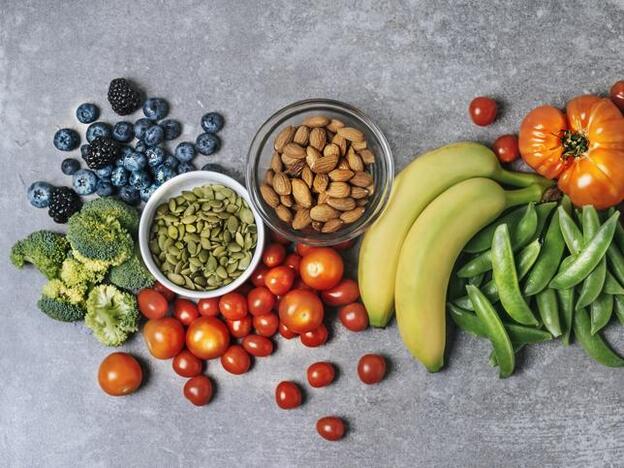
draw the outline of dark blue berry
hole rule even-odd
[[[103,122],[95,122],[90,125],[87,129],[86,136],[88,142],[90,143],[98,137],[111,138],[112,132],[112,128],[110,124]]]
[[[127,156],[123,160],[123,167],[127,170],[131,172],[141,170],[145,168],[147,164],[147,158],[144,154],[137,152],[133,152]]]
[[[160,144],[164,139],[164,129],[159,125],[153,125],[147,129],[144,134],[143,139],[146,145],[153,146]]]
[[[150,186],[152,182],[150,175],[146,172],[141,170],[139,171],[135,171],[131,173],[129,180],[129,185],[133,187],[138,190],[146,188]]]
[[[169,110],[169,106],[166,100],[162,98],[154,97],[146,100],[143,106],[143,110],[144,114],[148,119],[155,120],[159,120],[164,119],[167,115]]]
[[[196,153],[195,146],[190,142],[182,142],[177,145],[174,153],[176,158],[180,161],[185,162],[189,162],[195,157]]]
[[[87,195],[91,194],[95,192],[98,178],[94,172],[90,170],[86,169],[82,169],[78,171],[73,175],[72,185],[75,191],[80,195]]]
[[[122,159],[128,155],[134,153],[135,150],[130,146],[128,145],[122,145],[120,151],[119,155],[120,159]]]
[[[134,137],[134,124],[130,122],[126,121],[122,121],[115,123],[112,133],[112,138],[119,142],[126,143],[131,141]]]
[[[168,166],[174,169],[179,165],[180,161],[172,155],[170,155],[164,160],[163,164]]]
[[[154,125],[153,121],[147,118],[141,118],[136,121],[134,125],[134,135],[137,139],[142,140],[144,136],[145,132],[150,126]]]
[[[111,165],[107,165],[102,168],[95,171],[95,172],[99,179],[107,181],[110,180],[111,175],[113,170],[113,166]]]
[[[162,164],[155,170],[155,182],[160,185],[174,177],[175,177],[176,173],[174,169],[166,165]]]
[[[128,181],[128,172],[122,167],[118,166],[113,169],[111,176],[111,182],[113,186],[117,187],[121,187],[127,185]]]
[[[222,115],[216,112],[211,112],[202,116],[201,121],[201,125],[205,132],[210,133],[217,133],[223,128],[224,124],[224,119]]]
[[[54,136],[53,143],[56,148],[61,151],[71,151],[77,148],[80,143],[80,136],[74,129],[64,128],[57,131]]]
[[[80,150],[82,159],[85,159],[86,155],[88,155],[90,146],[89,144],[84,144],[80,146]]]
[[[154,184],[153,184],[148,187],[140,190],[140,197],[142,201],[147,202],[153,193],[158,189],[158,185]]]
[[[80,169],[80,165],[79,161],[73,158],[67,158],[62,161],[61,168],[63,174],[68,175],[73,175],[76,171]]]
[[[181,125],[178,121],[171,119],[160,121],[159,125],[164,128],[164,136],[165,140],[173,140],[177,138],[181,135],[182,131]]]
[[[29,201],[31,205],[37,208],[45,208],[49,206],[51,193],[54,187],[50,184],[46,182],[38,181],[30,185],[28,189],[27,194]]]
[[[220,146],[220,140],[218,136],[214,134],[210,133],[204,133],[199,135],[196,139],[195,145],[198,152],[204,155],[210,155],[214,153],[219,150]]]
[[[166,155],[165,150],[161,147],[155,146],[157,147],[151,147],[146,150],[146,154],[148,165],[152,167],[156,167],[160,165],[165,161]]]
[[[138,190],[132,187],[128,186],[122,186],[119,192],[119,195],[122,201],[130,205],[137,205],[140,201],[140,194]]]
[[[136,142],[134,150],[137,152],[144,153],[147,151],[148,147],[143,141]]]
[[[76,117],[78,121],[84,124],[88,124],[96,121],[99,117],[100,113],[99,108],[95,104],[89,103],[82,103],[76,110]]]
[[[96,190],[96,194],[101,197],[107,197],[113,195],[115,189],[111,182],[106,181],[102,180],[97,181]]]
[[[193,164],[189,162],[182,162],[178,165],[177,170],[176,169],[177,174],[181,174],[193,171],[195,170],[195,168]]]

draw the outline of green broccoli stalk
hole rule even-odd
[[[138,312],[136,300],[134,295],[122,291],[111,285],[98,285],[91,290],[86,301],[85,325],[92,330],[95,337],[103,344],[107,346],[119,346],[127,340],[130,334],[138,330]]]
[[[53,279],[44,286],[42,296],[37,304],[40,310],[53,319],[61,321],[69,322],[81,320],[85,316],[84,302],[86,290],[86,286],[83,285],[70,287],[58,279]]]
[[[61,234],[45,230],[41,230],[32,233],[24,239],[16,242],[11,249],[10,259],[14,266],[21,269],[27,263],[31,263],[42,273],[49,279],[57,278],[59,274],[61,266],[66,256],[69,249],[69,243],[65,236]]]
[[[109,281],[120,288],[134,291],[145,288],[149,288],[154,284],[155,280],[144,264],[138,251],[131,258],[120,265],[112,267],[109,273]]]
[[[85,213],[94,215],[103,220],[107,223],[113,221],[119,221],[121,227],[133,235],[137,235],[139,223],[139,215],[137,209],[128,205],[121,201],[111,197],[99,198],[86,202],[81,209],[81,213]]]
[[[106,273],[106,269],[96,268],[100,265],[89,263],[86,264],[72,257],[67,257],[62,265],[60,273],[60,278],[66,285],[71,286],[89,285],[95,283],[101,283]]]

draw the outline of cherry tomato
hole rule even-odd
[[[247,297],[247,303],[249,312],[255,316],[268,314],[272,311],[276,301],[275,297],[266,287],[262,286],[250,291]]]
[[[340,251],[342,251],[350,249],[355,243],[355,239],[351,239],[351,240],[344,241],[335,245],[332,246],[335,250]]]
[[[328,416],[319,419],[316,424],[316,429],[320,436],[329,441],[335,441],[339,440],[343,438],[345,433],[345,423],[341,418],[332,416]]]
[[[277,386],[275,392],[275,399],[278,406],[282,409],[293,409],[301,405],[302,401],[302,393],[300,387],[296,383],[289,381],[282,381]]]
[[[264,286],[265,284],[265,277],[269,270],[264,264],[260,264],[253,273],[250,279],[253,285],[257,287]]]
[[[211,380],[207,376],[201,375],[190,378],[185,384],[183,391],[185,397],[192,403],[197,406],[202,406],[207,404],[211,400],[213,393],[213,388]]]
[[[330,384],[334,381],[336,373],[334,365],[329,362],[316,362],[309,366],[307,370],[307,379],[310,385],[315,388],[318,388],[326,386]]]
[[[136,359],[129,354],[121,352],[116,352],[107,356],[102,362],[99,367],[98,374],[98,381],[100,386],[104,392],[112,396],[123,396],[132,393],[138,389],[142,382],[143,376],[142,368]]]
[[[229,347],[220,359],[222,365],[225,370],[233,374],[238,375],[246,373],[249,369],[251,365],[251,358],[249,354],[241,345],[236,344]]]
[[[156,281],[153,286],[153,289],[162,294],[169,302],[173,300],[176,296],[176,294],[160,283],[161,282]]]
[[[212,359],[221,356],[229,346],[230,336],[227,326],[222,321],[215,317],[208,317],[202,316],[193,321],[188,328],[186,336],[186,343],[188,350],[201,359]]]
[[[265,357],[270,355],[273,351],[273,342],[268,338],[263,336],[251,334],[243,338],[242,343],[243,348],[249,353],[254,356],[259,357]]]
[[[344,264],[341,256],[334,249],[328,248],[316,248],[301,258],[300,273],[301,277],[305,283],[314,289],[320,290],[324,290],[332,288],[338,284],[342,278],[344,270]]]
[[[229,320],[239,320],[246,316],[248,312],[247,300],[241,293],[233,292],[222,296],[219,301],[219,310],[224,317]]]
[[[183,350],[173,358],[172,364],[174,371],[180,376],[188,378],[201,374],[203,367],[203,362],[188,350]]]
[[[157,319],[151,319],[146,322],[143,329],[143,336],[149,351],[156,359],[168,359],[172,358],[180,352],[184,346],[184,328],[180,321],[171,317],[165,317]]]
[[[517,159],[520,155],[518,143],[518,139],[516,135],[509,134],[507,135],[503,135],[497,138],[494,143],[492,148],[494,152],[497,156],[500,161],[504,163],[510,163]]]
[[[179,298],[174,301],[174,316],[185,326],[187,326],[200,315],[197,307],[195,303],[187,299]]]
[[[199,313],[203,316],[216,316],[220,313],[219,308],[219,298],[210,298],[206,299],[200,299],[197,304],[198,309]]]
[[[146,288],[139,291],[137,295],[137,301],[139,310],[147,319],[159,319],[163,317],[167,314],[169,306],[167,299],[159,292],[153,289]]]
[[[357,332],[364,330],[368,327],[369,323],[367,311],[363,305],[359,303],[351,303],[340,308],[338,313],[341,323],[348,329],[352,331]]]
[[[369,385],[378,383],[383,380],[386,370],[386,362],[383,356],[375,354],[366,354],[359,359],[357,370],[360,380],[364,383]]]
[[[473,99],[469,106],[469,113],[472,120],[477,126],[487,126],[493,123],[496,118],[497,112],[497,105],[496,101],[488,97],[481,96]]]
[[[226,324],[229,330],[231,335],[235,338],[243,338],[251,333],[252,327],[252,317],[248,315],[239,320],[226,320]]]
[[[293,332],[286,327],[283,322],[280,322],[279,327],[278,329],[281,336],[289,340],[297,336],[297,334]]]
[[[326,305],[333,307],[343,306],[356,301],[360,295],[357,282],[352,279],[343,279],[340,283],[332,288],[321,292],[321,298]]]
[[[325,344],[328,338],[328,331],[325,325],[321,324],[320,326],[315,329],[301,334],[300,336],[300,340],[303,345],[307,347],[317,347]]]
[[[281,244],[277,243],[273,243],[266,246],[262,254],[262,261],[268,268],[272,268],[281,265],[284,260],[286,256],[286,252],[285,247]]]
[[[244,296],[247,296],[250,291],[254,288],[254,285],[250,283],[246,282],[245,282],[234,291]]]
[[[291,253],[286,256],[286,257],[284,261],[284,264],[294,270],[297,276],[299,272],[299,268],[301,260],[301,256],[295,253]]]
[[[265,285],[269,290],[269,291],[275,295],[282,295],[288,292],[291,288],[295,278],[295,274],[292,269],[286,266],[278,266],[268,271],[265,277]]]
[[[267,337],[272,337],[277,333],[279,325],[279,319],[277,315],[278,314],[270,313],[269,314],[259,315],[253,317],[253,325],[256,332],[259,335]]]
[[[287,238],[279,233],[274,231],[270,231],[270,237],[272,241],[286,246],[290,245],[291,241]]]
[[[280,321],[290,330],[296,333],[304,333],[318,328],[322,323],[324,315],[324,309],[321,301],[315,293],[305,290],[292,290],[282,298],[279,308],[279,313]]]
[[[624,113],[624,80],[620,80],[613,85],[610,90],[610,98],[615,105],[620,109],[620,111]]]

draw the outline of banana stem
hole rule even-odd
[[[538,174],[534,173],[527,173],[511,171],[506,170],[501,167],[493,176],[492,178],[500,183],[518,187],[526,187],[535,184],[539,185],[545,189],[554,185],[553,181],[549,180]]]
[[[526,204],[532,202],[538,202],[541,200],[545,187],[539,184],[533,184],[524,188],[507,191],[505,192],[506,200],[506,208]]]

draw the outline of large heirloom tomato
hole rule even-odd
[[[531,111],[522,122],[519,134],[519,147],[522,157],[528,165],[544,176],[551,179],[558,178],[558,186],[578,206],[592,204],[597,208],[602,209],[615,205],[624,200],[624,118],[618,108],[611,100],[590,95],[576,97],[568,102],[565,113],[551,106],[541,106]]]

